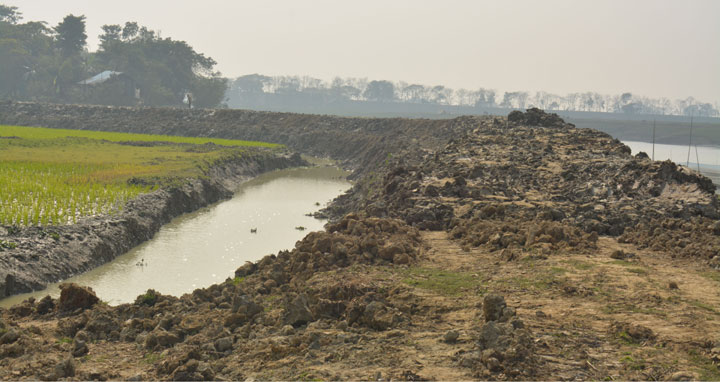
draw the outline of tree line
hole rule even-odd
[[[182,106],[186,95],[191,93],[194,107],[217,107],[223,101],[227,87],[227,80],[214,70],[216,63],[213,59],[197,52],[185,42],[162,37],[156,32],[135,22],[127,22],[123,25],[103,25],[97,52],[88,52],[85,16],[67,15],[58,25],[51,27],[45,22],[37,21],[22,22],[22,14],[17,7],[0,5],[0,99],[26,100],[65,103],[87,103],[119,105]]]
[[[313,102],[335,103],[356,101],[362,102],[401,103],[471,107],[479,110],[496,108],[511,109],[523,109],[536,107],[547,110],[564,111],[579,111],[636,114],[687,115],[714,117],[720,116],[716,107],[709,103],[703,103],[691,97],[678,100],[644,97],[629,93],[614,95],[605,95],[593,92],[571,93],[563,96],[542,91],[533,93],[518,91],[500,93],[492,89],[479,88],[474,90],[454,89],[443,86],[430,86],[383,80],[370,80],[363,78],[343,78],[337,77],[330,81],[326,81],[308,76],[268,76],[257,74],[251,74],[236,78],[229,83],[228,98],[230,104],[239,106],[248,105],[264,95],[277,95],[277,99],[287,103],[302,104]]]

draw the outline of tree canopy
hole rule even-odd
[[[100,37],[100,46],[96,52],[88,52],[87,47],[86,16],[67,15],[56,27],[49,28],[45,22],[32,22],[20,23],[22,16],[17,8],[0,4],[0,92],[0,99],[32,100],[71,103],[75,102],[123,105],[181,106],[186,93],[192,93],[195,107],[218,107],[223,100],[227,86],[226,81],[214,68],[216,63],[213,59],[197,52],[186,42],[160,37],[159,33],[136,22],[128,22],[123,25],[103,25]],[[108,73],[99,80],[89,83],[84,80],[104,72]]]
[[[226,86],[225,80],[213,69],[216,63],[213,59],[197,52],[185,42],[160,37],[157,33],[145,27],[139,27],[136,22],[127,22],[124,26],[116,25],[106,25],[102,27],[104,33],[100,36],[101,44],[96,56],[96,64],[111,70],[124,73],[135,82],[145,103],[152,105],[172,105],[187,92],[191,92],[196,105],[200,107],[214,107],[222,101]]]
[[[85,31],[85,15],[78,16],[68,15],[54,29],[57,34],[56,39],[57,45],[65,57],[73,55],[80,54],[86,45],[87,35]]]
[[[18,8],[14,6],[7,6],[0,4],[0,21],[14,24],[18,22],[18,21],[22,19],[21,13],[17,11]]]

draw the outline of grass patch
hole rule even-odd
[[[282,145],[264,142],[198,137],[189,137],[162,135],[111,132],[84,130],[60,129],[55,129],[36,127],[4,126],[0,126],[0,137],[15,137],[23,139],[38,140],[55,140],[65,138],[84,138],[92,140],[99,140],[111,142],[167,142],[172,143],[200,145],[210,143],[217,145],[231,147],[235,146],[244,147],[267,147],[271,148],[283,146]]]
[[[0,240],[0,251],[2,251],[4,249],[13,249],[17,247],[17,245],[16,243],[2,240]]]
[[[143,361],[147,364],[151,364],[149,365],[155,364],[160,361],[163,357],[161,353],[157,353],[153,352],[152,353],[148,353],[144,356]]]
[[[585,270],[589,270],[595,267],[595,264],[594,264],[580,260],[574,259],[569,259],[567,260],[563,260],[562,262],[569,265],[578,270],[585,271]]]
[[[278,295],[268,295],[264,300],[264,311],[268,312],[281,307],[282,303],[282,298]]]
[[[608,263],[612,264],[626,267],[630,267],[635,266],[635,264],[629,261],[623,260],[612,260],[612,261]]]
[[[648,270],[643,268],[628,268],[627,271],[634,274],[640,275],[644,275],[648,274]]]
[[[508,286],[528,290],[532,289],[537,290],[547,290],[560,283],[558,276],[563,274],[566,272],[561,268],[555,268],[550,268],[550,272],[546,273],[538,273],[536,277],[531,278],[527,277],[519,276],[501,280],[500,282]]]
[[[72,343],[73,341],[71,338],[67,337],[61,337],[56,340],[56,343],[63,344],[68,343]]]
[[[720,272],[716,271],[709,271],[705,272],[701,272],[700,275],[708,279],[713,281],[720,282]]]
[[[634,347],[638,347],[640,344],[625,331],[620,331],[615,334],[615,336],[620,342]]]
[[[712,305],[695,300],[690,300],[686,301],[692,306],[709,311],[710,312],[716,314],[720,314],[717,309],[713,306]]]
[[[141,304],[143,304],[149,306],[154,306],[157,301],[158,297],[158,293],[151,289],[149,290],[143,294],[139,296],[138,296],[137,300]]]
[[[226,158],[241,156],[248,147],[278,147],[267,143],[205,138],[171,137],[167,136],[7,126],[0,126],[0,137],[12,137],[12,139],[0,139],[0,208],[0,223],[9,226],[39,226],[73,224],[79,217],[115,213],[129,200],[142,193],[151,191],[160,185],[173,185],[188,177],[202,177],[211,164]]]
[[[635,358],[630,355],[627,355],[620,359],[620,360],[625,366],[627,368],[631,370],[643,370],[646,368],[647,364],[645,360],[641,358]]]
[[[245,281],[245,277],[239,277],[237,276],[232,279],[232,281],[233,285],[237,285],[236,286],[244,282]]]
[[[467,273],[447,271],[433,268],[412,267],[402,271],[404,275],[403,282],[411,286],[417,287],[433,291],[440,294],[450,296],[456,296],[475,289],[479,286],[479,280]]]
[[[705,381],[720,381],[720,370],[717,365],[713,364],[711,360],[706,357],[702,355],[694,349],[690,349],[688,353],[689,357],[689,361],[697,368],[700,375],[698,379]]]
[[[639,305],[621,303],[623,304],[609,304],[602,306],[601,311],[606,314],[628,313],[643,314],[652,315],[662,317],[666,317],[667,313],[662,310],[651,308],[646,308],[638,306]]]

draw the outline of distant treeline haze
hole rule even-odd
[[[265,95],[277,95],[266,102],[285,102],[293,104],[303,104],[317,102],[333,103],[351,101],[359,101],[389,103],[404,103],[472,107],[480,109],[496,108],[521,109],[536,107],[548,110],[601,112],[637,114],[684,115],[706,116],[711,117],[720,115],[716,107],[711,104],[700,102],[691,97],[683,100],[655,99],[626,93],[619,95],[604,95],[592,92],[580,93],[572,93],[564,96],[543,92],[530,93],[522,91],[498,93],[494,90],[481,88],[475,90],[453,89],[442,86],[430,86],[382,80],[369,80],[362,78],[336,78],[329,82],[306,76],[267,76],[255,74],[238,77],[230,82],[228,97],[230,105],[240,107],[254,104]]]

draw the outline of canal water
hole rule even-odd
[[[326,221],[308,216],[351,187],[343,170],[330,166],[281,170],[264,174],[242,185],[233,198],[177,218],[161,228],[154,238],[109,263],[63,282],[72,282],[91,287],[101,300],[113,305],[135,301],[136,297],[151,288],[161,293],[178,296],[222,281],[233,276],[234,270],[248,261],[257,261],[266,255],[293,248],[295,243],[311,231],[322,230]],[[53,284],[43,291],[9,297],[0,301],[0,306],[8,307],[32,296],[38,299],[46,295],[59,296],[58,284]]]

